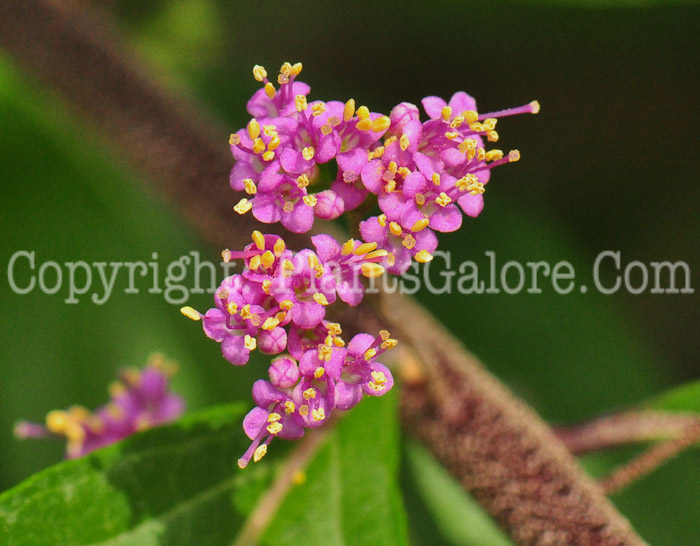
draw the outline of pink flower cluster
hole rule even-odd
[[[308,101],[309,85],[296,81],[302,64],[284,63],[277,78],[278,88],[268,79],[265,68],[256,65],[252,73],[263,85],[248,102],[247,109],[252,117],[247,127],[230,136],[231,149],[236,162],[231,174],[231,187],[249,194],[234,207],[241,215],[251,210],[256,219],[265,223],[279,222],[290,231],[301,233],[311,229],[315,218],[332,219],[365,203],[378,206],[381,212],[360,223],[360,232],[365,242],[375,242],[388,253],[383,262],[391,274],[402,274],[410,266],[412,258],[422,262],[429,261],[438,244],[435,232],[450,232],[460,229],[463,213],[475,218],[483,208],[483,194],[493,167],[520,159],[517,149],[505,154],[499,149],[485,150],[485,142],[495,142],[499,138],[495,128],[499,118],[522,113],[537,113],[540,105],[535,101],[521,107],[484,114],[478,113],[474,99],[462,91],[454,94],[448,103],[437,97],[427,97],[421,101],[429,119],[420,122],[418,107],[402,102],[388,116],[373,112],[364,106],[356,107],[355,101]],[[330,163],[338,169],[334,180],[324,180],[320,166]]]
[[[269,380],[258,380],[253,387],[254,408],[246,416],[242,427],[253,443],[239,461],[240,468],[263,457],[272,438],[296,439],[327,422],[333,410],[349,410],[365,395],[380,396],[391,390],[394,382],[390,370],[375,359],[398,343],[383,329],[377,336],[361,332],[345,344],[340,325],[326,319],[326,307],[338,300],[355,307],[365,295],[361,277],[374,278],[386,272],[402,275],[414,261],[429,262],[438,244],[435,232],[450,232],[461,228],[462,212],[475,218],[482,210],[484,189],[494,167],[520,159],[519,151],[485,150],[485,143],[498,141],[497,118],[523,113],[538,113],[538,103],[487,114],[478,114],[474,99],[460,91],[447,102],[435,96],[421,101],[429,119],[420,122],[418,107],[402,102],[387,117],[353,101],[308,102],[309,86],[296,80],[302,64],[283,63],[277,78],[277,88],[261,65],[253,68],[254,77],[263,84],[246,105],[251,121],[229,139],[235,161],[230,180],[232,188],[247,194],[233,209],[241,215],[250,211],[261,223],[280,223],[294,233],[310,231],[316,219],[331,220],[362,205],[376,213],[358,224],[361,240],[351,239],[342,244],[326,234],[312,236],[313,248],[292,252],[281,237],[253,231],[252,242],[240,251],[223,251],[224,260],[244,259],[244,272],[226,278],[215,294],[215,306],[203,314],[188,306],[180,309],[185,316],[202,321],[205,334],[221,344],[222,355],[235,366],[247,364],[251,350],[277,355],[268,369]]]
[[[23,421],[15,425],[15,436],[22,439],[29,438],[62,437],[67,439],[66,457],[74,458],[84,455],[98,448],[111,444],[140,431],[172,421],[182,415],[185,407],[182,398],[168,391],[169,378],[175,371],[174,364],[167,362],[159,355],[153,355],[144,370],[127,369],[120,371],[120,381],[110,386],[111,401],[93,412],[79,406],[74,406],[67,410],[53,410],[46,417],[46,425]]]

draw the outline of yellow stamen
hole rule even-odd
[[[256,154],[260,154],[265,151],[266,146],[262,138],[257,138],[254,140],[253,147],[253,152]]]
[[[264,322],[262,326],[262,329],[267,331],[272,330],[278,326],[280,321],[275,317],[268,317]]]
[[[201,315],[193,308],[189,306],[185,306],[180,309],[181,313],[188,318],[194,321],[198,321],[201,320]]]
[[[372,120],[368,117],[367,118],[363,118],[358,121],[356,125],[356,128],[361,131],[367,132],[371,130],[372,130],[373,126]]]
[[[296,179],[296,183],[299,188],[303,188],[308,186],[310,182],[308,176],[309,175],[303,174]]]
[[[359,119],[367,119],[370,117],[370,113],[367,107],[365,106],[361,106],[357,109],[356,113]]]
[[[368,278],[375,278],[381,276],[385,272],[385,268],[381,265],[376,263],[370,262],[364,262],[361,267],[361,271],[362,275]]]
[[[288,311],[292,309],[293,307],[293,302],[289,300],[283,300],[279,305],[282,310]]]
[[[435,201],[439,206],[444,207],[445,207],[452,202],[452,200],[445,192],[441,192],[439,196],[435,199]]]
[[[232,146],[236,146],[240,144],[240,139],[239,135],[235,134],[231,134],[229,140],[229,144]]]
[[[270,290],[271,282],[273,282],[269,279],[267,279],[262,282],[262,286],[261,287],[263,291],[266,295],[270,295]]]
[[[342,329],[340,324],[338,323],[331,322],[326,324],[326,327],[331,335],[336,336],[342,334]]]
[[[484,128],[489,131],[493,131],[495,129],[498,120],[495,118],[488,118],[483,121]]]
[[[509,162],[514,162],[519,161],[520,157],[521,157],[520,154],[519,150],[511,150],[508,155]]]
[[[251,270],[256,270],[260,267],[261,263],[261,259],[259,255],[254,255],[256,256],[251,257],[248,265]]]
[[[530,106],[533,114],[538,114],[540,111],[540,104],[538,101],[534,100],[529,103]]]
[[[267,421],[271,423],[274,422],[278,421],[281,419],[281,415],[279,413],[273,412],[268,415]]]
[[[259,65],[255,65],[253,68],[253,73],[254,77],[257,81],[262,82],[264,78],[268,77],[267,76],[267,72],[263,66]]]
[[[315,207],[318,201],[316,196],[312,195],[306,195],[302,197],[302,201],[308,206],[313,207]]]
[[[260,126],[257,120],[254,117],[249,123],[247,127],[247,132],[252,141],[259,137],[261,130]]]
[[[472,110],[467,110],[462,114],[466,122],[471,124],[472,123],[477,121],[479,116],[477,112]]]
[[[266,428],[267,432],[268,432],[273,435],[275,435],[282,431],[283,427],[282,423],[277,422],[276,422],[269,424]]]
[[[425,263],[429,262],[433,260],[433,256],[429,252],[425,250],[420,250],[415,256],[416,261],[420,263]]]
[[[486,161],[492,161],[499,160],[503,158],[503,151],[498,149],[494,149],[486,152],[486,156],[485,157]]]
[[[270,124],[268,125],[263,125],[262,130],[263,134],[269,137],[273,137],[278,136],[275,125]]]
[[[385,341],[390,338],[390,332],[387,330],[380,330],[379,334],[382,340]]]
[[[390,267],[394,266],[395,262],[395,257],[393,254],[389,253],[386,257],[386,262],[389,267]]]
[[[319,304],[325,306],[329,305],[329,303],[326,297],[323,293],[318,292],[313,295],[314,302],[315,301]]]
[[[254,243],[258,250],[264,250],[265,246],[265,240],[264,236],[260,231],[256,230],[254,230],[251,235],[251,237]]]
[[[303,398],[306,400],[312,399],[316,398],[316,391],[317,390],[312,387],[303,391]]]
[[[253,461],[256,463],[260,461],[266,454],[268,449],[266,444],[261,444],[254,452],[253,457]]]
[[[325,413],[324,408],[319,408],[312,410],[312,417],[314,421],[321,421],[325,419]]]
[[[355,241],[354,239],[350,239],[344,243],[341,249],[341,255],[345,256],[351,254],[353,251],[355,245]]]
[[[268,151],[263,152],[262,157],[263,160],[266,161],[271,161],[273,160],[275,156],[275,152],[273,151],[268,150]]]
[[[257,343],[256,338],[252,337],[251,336],[246,334],[244,338],[244,347],[250,351],[254,351],[257,346]]]
[[[414,248],[416,244],[416,239],[412,236],[409,234],[404,237],[402,241],[402,245],[406,248],[410,250]]]
[[[377,242],[370,242],[361,244],[353,250],[353,254],[360,256],[372,251],[377,248]]]
[[[328,124],[326,124],[321,127],[321,131],[323,135],[327,135],[331,133],[333,130],[333,128]]]
[[[291,75],[297,76],[302,70],[303,66],[301,62],[298,62],[291,66]]]
[[[367,260],[370,260],[376,258],[381,258],[387,256],[388,252],[387,250],[383,249],[378,249],[368,253],[363,257]]]
[[[389,231],[395,236],[401,236],[402,232],[402,229],[400,225],[396,222],[391,221],[389,225]]]
[[[254,195],[257,193],[257,189],[256,185],[252,179],[245,179],[243,180],[245,192],[250,195]]]
[[[343,120],[346,122],[350,120],[354,116],[355,112],[355,101],[351,97],[345,104],[343,114]]]
[[[387,219],[385,214],[382,214],[378,216],[377,219],[378,222],[381,227],[385,227],[386,225],[386,221]]]
[[[274,244],[273,249],[274,254],[278,257],[285,251],[286,247],[286,245],[283,239],[279,238]]]
[[[285,407],[285,413],[289,414],[294,412],[296,408],[294,402],[290,401],[286,401],[284,405]]]
[[[372,128],[373,132],[381,132],[387,130],[391,124],[391,121],[389,117],[385,116],[381,116],[373,121]]]
[[[281,141],[278,135],[273,135],[268,144],[268,150],[275,150],[280,145]]]
[[[487,134],[487,140],[490,142],[496,142],[499,140],[499,136],[497,132],[494,130],[492,131],[488,131]]]
[[[423,218],[421,219],[416,221],[413,226],[412,225],[411,231],[415,233],[419,232],[426,228],[429,224],[430,220],[427,218]]]
[[[443,120],[448,121],[452,116],[452,108],[448,106],[446,106],[442,108],[441,112],[441,116]]]
[[[381,347],[382,349],[387,350],[395,347],[398,345],[398,341],[394,339],[387,339],[386,341],[382,342]]]
[[[436,172],[434,172],[431,177],[431,179],[434,185],[439,186],[441,181],[440,174]]]
[[[445,132],[444,135],[447,139],[452,140],[453,140],[459,136],[459,132],[449,131],[447,132]]]
[[[464,122],[464,117],[462,116],[457,116],[451,121],[450,126],[452,128],[459,128]]]
[[[406,134],[402,134],[399,140],[400,147],[402,151],[404,151],[410,146],[410,142],[408,137]]]
[[[318,116],[324,113],[326,109],[325,103],[319,102],[315,103],[312,107],[312,115],[314,116]]]
[[[376,349],[372,348],[370,348],[365,352],[363,356],[364,360],[368,361],[375,357],[376,355]]]
[[[325,372],[324,368],[319,366],[319,367],[316,368],[314,372],[314,376],[316,379],[320,379],[323,376]]]
[[[275,258],[274,254],[270,251],[269,250],[264,252],[261,256],[261,261],[264,268],[269,269],[270,269],[273,264],[274,264]]]
[[[296,96],[295,97],[295,107],[297,111],[298,112],[305,111],[308,107],[307,98],[303,95],[298,95]]]
[[[306,146],[302,151],[302,155],[304,159],[308,161],[312,160],[315,154],[315,148],[311,146]]]
[[[283,211],[289,213],[291,213],[294,209],[294,203],[290,201],[286,201],[283,206]]]
[[[417,195],[416,193],[415,200],[416,202],[419,206],[425,204],[425,197],[423,194],[419,193]]]
[[[233,208],[237,213],[242,215],[246,213],[252,209],[252,203],[251,203],[247,200],[249,199],[243,198]]]
[[[276,91],[274,85],[270,82],[268,82],[264,87],[266,95],[269,99],[273,99],[275,97]]]
[[[238,307],[236,303],[234,302],[229,302],[227,305],[227,310],[230,315],[234,315],[238,312]]]

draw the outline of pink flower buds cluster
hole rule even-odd
[[[168,391],[169,378],[175,371],[175,365],[165,361],[161,355],[153,355],[144,370],[127,369],[120,371],[120,381],[110,386],[111,401],[93,412],[79,406],[74,406],[67,410],[55,410],[46,415],[46,425],[23,421],[15,425],[15,436],[22,439],[31,438],[60,437],[66,438],[67,446],[66,457],[73,458],[84,455],[96,449],[113,443],[137,432],[172,421],[182,415],[185,407],[182,398]]]
[[[418,107],[402,102],[387,116],[356,105],[354,101],[308,101],[309,86],[296,80],[303,66],[284,62],[274,84],[262,66],[253,67],[254,78],[263,84],[248,102],[249,124],[229,138],[235,162],[230,179],[233,189],[247,194],[233,209],[241,215],[250,211],[262,223],[280,223],[293,233],[309,232],[315,219],[332,220],[364,203],[380,211],[359,223],[360,241],[352,239],[342,244],[326,234],[312,236],[313,248],[292,252],[281,237],[253,231],[253,242],[240,251],[224,250],[223,259],[244,259],[244,272],[226,278],[214,295],[215,306],[203,314],[188,306],[181,309],[183,315],[202,321],[205,334],[221,344],[222,355],[234,365],[245,365],[253,349],[276,356],[268,371],[269,380],[258,380],[253,387],[254,408],[244,419],[243,428],[253,443],[239,461],[240,468],[263,457],[272,438],[299,439],[306,429],[324,425],[333,410],[350,410],[364,395],[379,396],[393,388],[393,376],[376,358],[397,343],[385,329],[376,336],[361,332],[345,344],[340,325],[326,320],[326,308],[337,300],[357,306],[365,295],[361,277],[374,278],[384,273],[403,274],[414,261],[429,262],[438,245],[436,233],[459,230],[463,213],[475,218],[483,209],[483,194],[493,168],[520,159],[519,151],[486,150],[485,143],[498,141],[497,118],[523,113],[537,113],[540,105],[534,101],[522,107],[485,114],[478,113],[474,99],[462,91],[453,95],[449,102],[433,96],[421,101],[429,119],[420,122]],[[333,179],[326,174],[337,171]]]

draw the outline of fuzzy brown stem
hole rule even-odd
[[[491,376],[424,310],[408,299],[396,296],[380,296],[371,308],[367,303],[343,313],[347,330],[368,331],[384,326],[394,330],[419,358],[418,381],[406,382],[402,398],[406,430],[418,436],[513,537],[522,545],[643,545],[624,518],[609,503],[598,486],[583,473],[569,453],[534,412],[528,409]],[[245,245],[254,226],[251,216],[239,217],[230,211],[236,198],[227,183],[231,160],[226,134],[203,122],[194,110],[154,85],[144,69],[129,56],[103,14],[96,16],[94,10],[46,0],[0,1],[0,44],[26,69],[61,93],[69,106],[85,118],[138,169],[144,172],[209,243],[219,248]],[[308,236],[284,235],[292,249],[309,246]]]

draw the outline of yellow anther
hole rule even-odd
[[[257,346],[257,343],[256,338],[252,337],[251,336],[246,334],[244,338],[244,347],[250,351],[254,351]]]
[[[294,305],[292,301],[288,300],[283,300],[279,305],[282,310],[288,311],[292,309],[293,305]]]
[[[383,372],[374,370],[376,371],[371,371],[371,376],[374,381],[378,384],[384,385],[383,384],[387,383],[387,379],[385,374]]]
[[[382,349],[387,350],[395,347],[398,345],[398,341],[395,339],[387,339],[386,341],[382,342],[381,347]]]
[[[529,103],[530,107],[533,114],[536,114],[540,112],[540,104],[538,101],[534,100]]]
[[[229,302],[227,305],[227,310],[230,315],[234,315],[237,313],[238,309],[238,305],[234,302]]]
[[[448,106],[446,106],[442,108],[441,113],[442,120],[449,121],[452,116],[452,108]]]
[[[257,192],[257,187],[253,180],[251,179],[245,179],[243,180],[245,192],[250,195],[255,195]]]
[[[354,239],[350,239],[344,243],[341,248],[341,255],[346,256],[352,253],[354,249],[356,241]]]
[[[325,337],[323,344],[328,347],[331,347],[333,344],[333,336],[329,334]]]
[[[459,136],[459,132],[449,131],[447,132],[445,132],[444,135],[447,139],[452,140],[453,140]]]
[[[308,106],[307,100],[306,96],[302,95],[296,95],[295,98],[295,107],[298,113],[299,112],[306,110]]]
[[[306,195],[302,197],[302,200],[307,206],[314,207],[316,206],[318,200],[316,196],[312,195]]]
[[[445,207],[452,202],[452,200],[445,192],[441,192],[439,196],[435,199],[435,201],[439,206],[444,207]]]
[[[490,150],[486,152],[486,156],[485,157],[486,161],[492,161],[499,160],[503,158],[503,151],[498,149],[493,149],[495,150]]]
[[[283,73],[279,73],[281,74],[278,74],[277,81],[280,86],[284,85],[289,83],[290,80],[289,75]]]
[[[296,62],[298,63],[293,64],[291,68],[291,75],[297,76],[302,70],[303,66],[301,62]]]
[[[277,129],[275,125],[269,124],[267,125],[263,125],[262,127],[262,131],[265,136],[272,137],[278,136]]]
[[[312,107],[312,115],[314,116],[318,116],[324,113],[326,109],[325,103],[319,102],[315,103]]]
[[[264,87],[266,95],[269,99],[273,99],[275,97],[276,91],[274,86],[271,82],[267,82]]]
[[[361,267],[361,271],[362,275],[368,278],[375,278],[381,276],[385,272],[385,268],[381,265],[376,263],[370,262],[364,262]]]
[[[416,194],[414,200],[415,198],[416,204],[418,204],[420,206],[424,204],[426,200],[424,195],[420,193],[418,193],[419,194]]]
[[[264,322],[262,326],[263,331],[264,330],[272,330],[278,326],[280,321],[275,317],[268,317]]]
[[[296,408],[294,402],[290,401],[286,401],[284,405],[285,407],[285,413],[289,414],[294,412]]]
[[[247,132],[252,141],[259,137],[261,130],[260,126],[257,120],[254,117],[249,123],[247,127]]]
[[[364,354],[363,356],[364,360],[368,361],[372,359],[376,356],[377,351],[373,348],[369,348]]]
[[[341,348],[345,346],[345,343],[343,339],[337,336],[333,338],[333,342],[335,346]]]
[[[300,188],[304,188],[308,186],[310,182],[308,176],[309,175],[303,174],[296,179],[296,185]]]
[[[392,221],[389,225],[389,231],[395,236],[401,236],[402,232],[402,229],[400,225],[396,222]]]
[[[328,346],[324,345],[319,345],[318,348],[318,355],[319,359],[324,361],[328,361],[331,359],[332,355],[332,348]]]
[[[247,320],[251,319],[253,317],[253,313],[250,310],[250,306],[251,305],[247,304],[241,308],[240,315],[242,319]]]
[[[303,391],[303,398],[306,400],[313,399],[315,398],[317,393],[315,388],[311,387]]]
[[[331,335],[336,336],[342,334],[342,329],[340,324],[338,323],[330,322],[325,325],[328,331]]]
[[[486,153],[484,148],[479,148],[478,147],[476,156],[479,161],[484,161]]]
[[[508,155],[508,158],[509,162],[515,162],[519,160],[520,158],[520,154],[519,150],[511,150]]]
[[[289,213],[291,213],[294,209],[294,203],[291,201],[286,201],[283,206],[283,211]]]
[[[451,121],[450,126],[452,129],[458,128],[465,122],[464,117],[460,115],[456,117]]]
[[[262,286],[261,287],[263,291],[266,295],[270,295],[270,290],[271,282],[273,282],[269,279],[267,279],[262,282]]]
[[[292,67],[291,63],[287,62],[284,62],[281,67],[279,72],[280,74],[289,75],[291,74]]]
[[[390,118],[386,116],[381,116],[375,119],[372,124],[372,130],[375,132],[380,132],[384,131],[390,127],[391,123]]]
[[[221,252],[222,260],[226,263],[230,262],[231,258],[231,252],[229,249],[225,249]]]
[[[387,219],[385,214],[380,214],[377,219],[379,224],[381,227],[385,227]]]
[[[268,150],[268,151],[263,152],[262,157],[263,160],[266,161],[271,161],[273,160],[275,156],[275,152],[273,151]]]
[[[382,340],[385,341],[390,338],[390,332],[387,330],[380,330],[379,334]]]
[[[471,131],[478,132],[484,132],[485,128],[482,123],[481,123],[477,121],[470,123],[469,127]]]
[[[434,172],[431,177],[431,179],[434,185],[439,186],[441,181],[440,174],[436,172]]]
[[[265,240],[264,236],[260,231],[256,230],[254,230],[251,235],[251,237],[255,245],[258,250],[264,250],[265,246]]]
[[[224,299],[228,299],[229,295],[229,294],[228,290],[222,288],[222,289],[219,290],[216,295],[221,299],[224,300]]]
[[[373,251],[366,254],[364,258],[367,260],[370,260],[376,258],[381,258],[387,256],[388,252],[387,250],[383,249],[378,249]]]
[[[283,239],[279,238],[280,239],[277,239],[273,246],[273,251],[275,255],[275,256],[279,257],[285,250],[286,249],[286,245]]]
[[[248,199],[244,198],[238,202],[238,204],[233,207],[234,211],[241,215],[246,213],[252,209],[252,203],[249,202]]]
[[[267,421],[271,423],[279,421],[281,419],[281,415],[279,413],[273,412],[268,415]]]
[[[412,236],[409,234],[404,237],[402,241],[402,245],[406,248],[410,250],[414,248],[416,244],[416,239]]]
[[[315,150],[313,146],[306,146],[302,151],[302,155],[304,159],[308,161],[312,160],[315,154]]]
[[[253,143],[253,152],[256,154],[260,154],[265,151],[266,146],[264,141],[260,138],[256,138]]]
[[[496,142],[499,140],[499,136],[497,132],[498,131],[493,130],[487,132],[487,140],[490,142]]]
[[[341,121],[338,117],[334,116],[327,118],[327,122],[330,126],[335,127],[339,125],[340,125]]]
[[[356,127],[358,130],[366,132],[372,130],[373,124],[370,118],[368,116],[367,118],[363,118],[358,121],[356,125]]]
[[[285,312],[279,312],[275,314],[274,318],[281,323],[282,322],[286,319],[287,313]]]
[[[253,68],[253,72],[254,78],[258,81],[262,82],[266,77],[267,79],[267,72],[265,68],[263,66],[259,65],[255,65]]]
[[[355,112],[355,101],[351,97],[345,104],[343,112],[343,120],[346,122],[350,120],[354,116]]]
[[[394,161],[390,161],[389,165],[387,167],[387,171],[393,174],[396,174],[398,170],[398,166],[396,162]]]
[[[282,261],[281,265],[282,271],[286,274],[290,274],[294,272],[295,268],[293,264],[290,260],[286,259],[287,260]],[[284,300],[287,301],[289,300]]]
[[[313,295],[314,302],[315,301],[319,304],[325,306],[329,305],[329,303],[326,297],[323,293],[318,292]]]
[[[268,150],[272,151],[279,147],[279,146],[281,142],[279,136],[275,135],[270,140],[268,144]]]
[[[189,306],[185,306],[180,309],[181,313],[188,318],[192,320],[197,321],[201,320],[201,316],[199,312],[198,312],[193,308]]]
[[[266,454],[268,449],[266,444],[261,444],[254,452],[253,457],[253,461],[256,463],[260,461]],[[239,465],[240,467],[240,462]]]
[[[405,167],[399,167],[397,173],[403,177],[404,179],[409,175],[411,174],[411,170],[409,168]]]
[[[271,268],[274,263],[275,259],[275,258],[274,254],[270,251],[269,250],[264,252],[261,256],[261,261],[264,268],[269,269]]]
[[[236,134],[231,134],[229,140],[229,144],[232,146],[236,146],[240,144],[240,136]]]
[[[467,110],[462,114],[466,122],[471,124],[472,123],[477,121],[479,116],[477,112],[472,110]]]
[[[68,417],[67,413],[61,410],[53,410],[47,414],[46,419],[46,423],[47,429],[51,432],[55,434],[62,434],[65,430],[67,426],[68,422]]]
[[[367,119],[371,116],[370,115],[369,109],[365,106],[361,106],[357,109],[356,113],[359,119]]]
[[[328,124],[326,124],[321,127],[321,131],[323,135],[327,135],[331,133],[333,130],[333,128]]]
[[[466,153],[471,150],[475,150],[477,145],[477,144],[476,140],[472,139],[467,139],[460,143],[460,144],[458,148],[461,153]]]
[[[377,242],[370,242],[361,244],[353,250],[353,254],[360,256],[371,252],[377,248]]]
[[[256,256],[251,257],[249,261],[248,266],[251,270],[256,270],[260,267],[261,263],[261,259],[259,255],[254,255]]]
[[[416,261],[420,263],[425,263],[429,262],[433,260],[433,255],[429,253],[429,252],[425,250],[420,250],[415,256]]]
[[[415,233],[419,232],[426,228],[429,224],[430,220],[427,218],[423,218],[421,219],[416,221],[412,227],[411,226],[411,231]]]
[[[323,376],[325,372],[324,368],[319,366],[319,367],[316,368],[314,372],[314,376],[316,379],[320,379]]]
[[[276,422],[269,424],[266,428],[267,432],[268,432],[273,435],[275,435],[282,431],[283,427],[282,423]]]
[[[312,410],[312,417],[314,421],[321,421],[325,419],[325,412],[324,408],[319,408]]]
[[[387,265],[391,267],[394,266],[396,260],[394,255],[390,253],[386,256],[386,259]]]
[[[495,118],[488,118],[483,121],[483,124],[486,130],[491,131],[495,129],[498,120]]]

